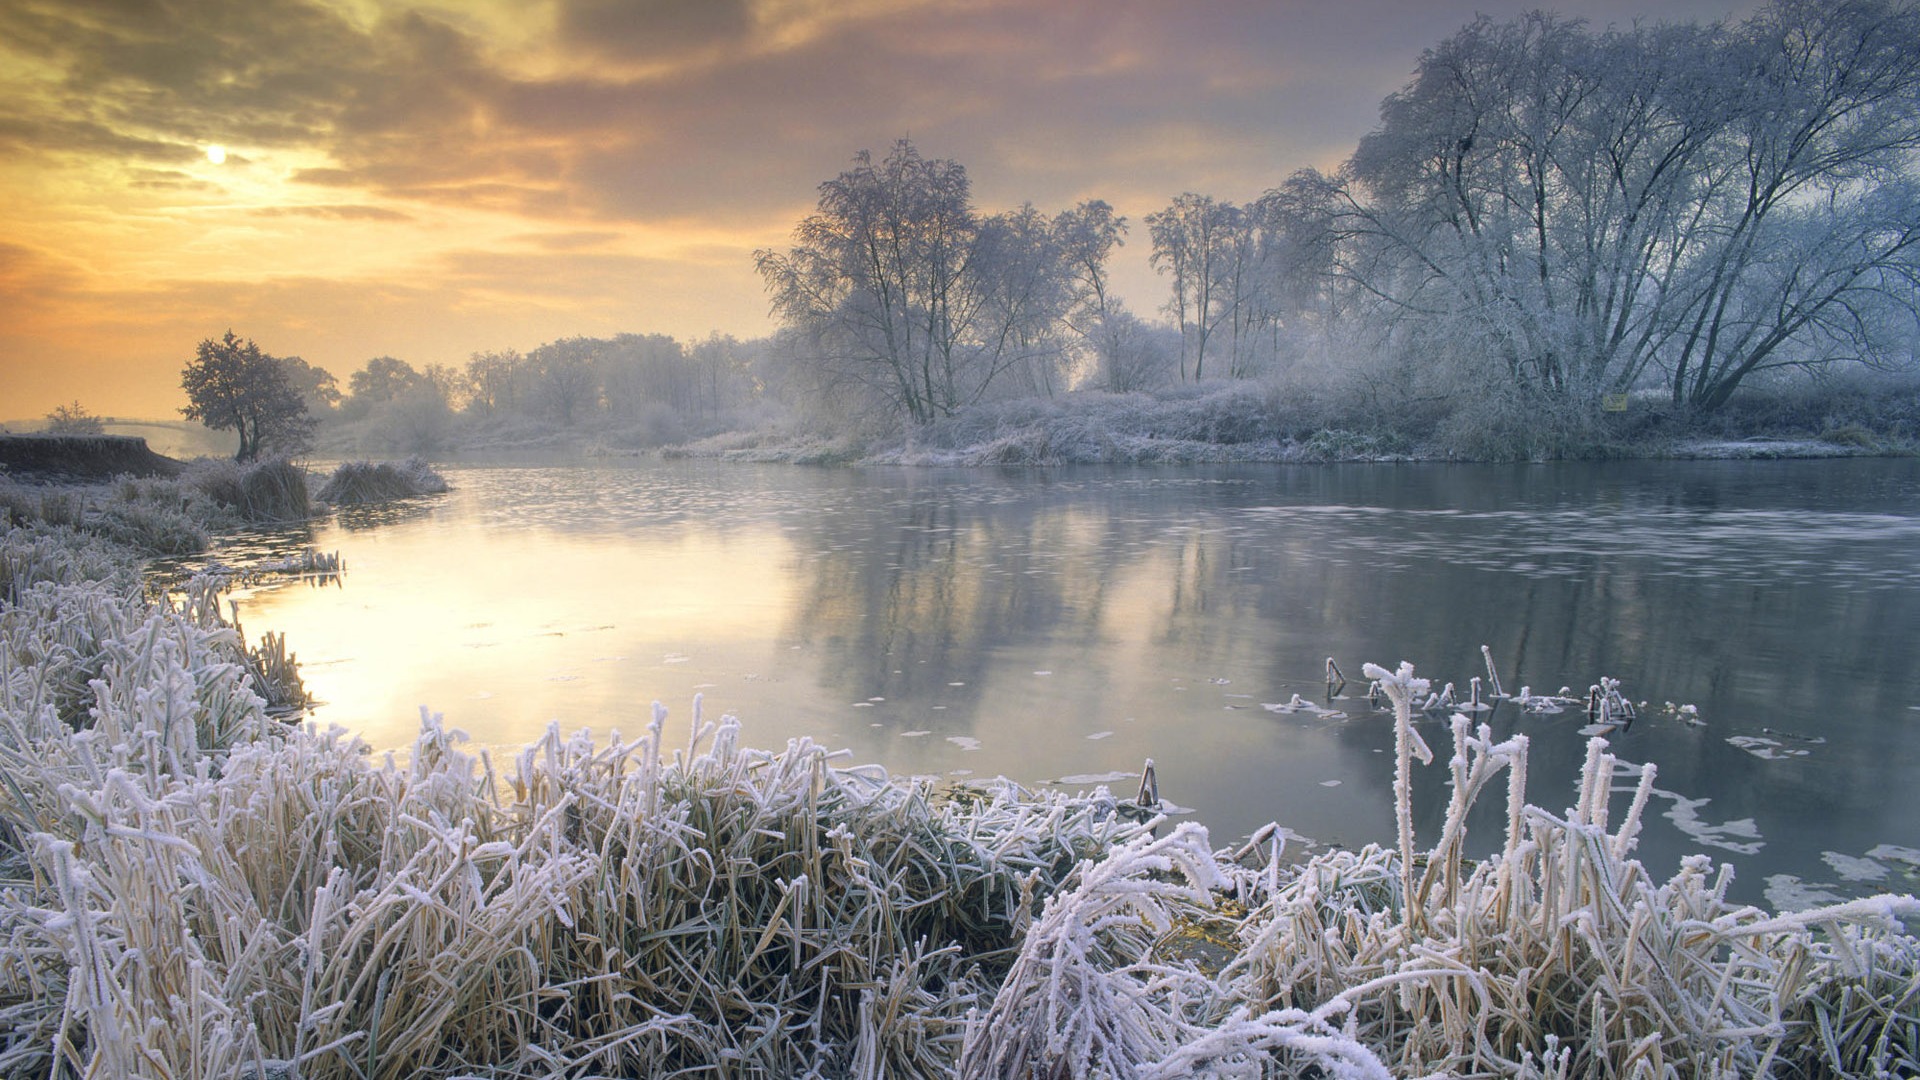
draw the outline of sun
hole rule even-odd
[[[225,146],[218,144],[213,144],[206,147],[205,152],[206,157],[209,162],[216,165],[223,164],[228,156]]]

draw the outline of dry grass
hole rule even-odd
[[[346,462],[339,465],[316,495],[321,501],[336,506],[358,506],[445,492],[447,488],[446,482],[421,459],[411,458],[401,463]]]

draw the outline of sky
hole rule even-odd
[[[70,400],[104,417],[177,417],[180,372],[199,341],[232,329],[274,355],[298,355],[345,378],[375,355],[459,366],[474,352],[624,332],[759,337],[774,329],[751,252],[785,246],[818,192],[864,148],[882,155],[897,138],[966,166],[982,211],[1108,200],[1135,228],[1114,266],[1117,289],[1137,312],[1154,313],[1167,287],[1148,268],[1145,217],[1185,190],[1243,202],[1303,167],[1335,168],[1376,121],[1380,100],[1406,83],[1421,53],[1476,16],[1513,17],[1540,0],[144,0],[0,0],[0,406],[0,421],[37,417]],[[1737,16],[1754,5],[1740,0],[1569,0],[1551,9],[1600,25]]]

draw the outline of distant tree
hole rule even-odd
[[[1214,332],[1232,317],[1231,296],[1236,237],[1241,224],[1239,207],[1204,195],[1183,192],[1168,208],[1146,217],[1152,244],[1150,262],[1157,271],[1171,276],[1173,293],[1166,312],[1174,317],[1182,333],[1181,379],[1203,380],[1208,348]]]
[[[70,404],[57,406],[46,415],[46,424],[44,431],[49,434],[74,435],[96,435],[104,433],[104,424],[101,418],[89,412],[76,400]]]
[[[1133,388],[1130,368],[1121,355],[1127,331],[1123,324],[1124,306],[1111,289],[1108,264],[1112,251],[1123,244],[1129,223],[1102,200],[1090,200],[1056,216],[1053,227],[1067,270],[1072,299],[1066,319],[1071,330],[1079,336],[1091,352],[1095,379],[1105,389],[1119,393]]]
[[[349,378],[349,395],[356,410],[362,412],[374,405],[390,402],[420,385],[424,376],[405,361],[387,356],[370,359],[362,369],[351,374]]]
[[[910,141],[900,140],[882,161],[860,152],[852,168],[820,186],[817,210],[795,228],[796,246],[785,252],[758,250],[755,261],[780,318],[804,336],[809,369],[820,391],[842,398],[856,393],[916,423],[927,423],[986,397],[1008,371],[1025,370],[1036,387],[1051,381],[1043,369],[1057,363],[1059,324],[1070,296],[1068,268],[1048,221],[1029,208],[984,219],[974,212],[966,170],[954,161],[923,158]]]
[[[221,339],[205,339],[197,345],[196,356],[182,371],[182,385],[191,403],[180,411],[188,420],[197,420],[213,430],[234,430],[240,440],[235,460],[254,461],[264,452],[296,453],[308,447],[315,422],[280,360],[262,352],[251,339],[240,339],[229,329]]]
[[[515,349],[472,353],[465,368],[466,406],[467,410],[490,414],[513,409],[520,405],[527,373],[526,359]]]
[[[538,409],[563,425],[569,425],[584,417],[597,403],[599,391],[598,372],[601,357],[608,345],[603,340],[573,337],[544,344],[527,355],[532,400]]]
[[[289,381],[300,394],[310,414],[317,416],[333,412],[340,404],[343,397],[336,378],[330,371],[307,362],[299,356],[277,358]]]
[[[429,364],[420,373],[421,381],[442,403],[447,409],[457,411],[465,406],[469,393],[469,385],[463,372],[449,365],[439,364]]]

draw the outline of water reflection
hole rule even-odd
[[[1913,462],[1764,462],[1471,467],[1342,467],[1024,472],[846,471],[675,464],[456,469],[454,492],[378,529],[337,522],[312,540],[347,557],[350,579],[341,593],[275,592],[248,599],[250,624],[287,630],[330,719],[385,745],[404,744],[424,703],[487,742],[517,746],[547,723],[638,731],[656,698],[684,717],[693,693],[745,720],[750,738],[771,745],[805,734],[906,772],[1009,775],[1027,782],[1091,774],[1129,775],[1155,757],[1164,794],[1198,811],[1222,844],[1271,820],[1327,841],[1359,843],[1388,836],[1391,727],[1355,696],[1328,703],[1348,718],[1266,711],[1260,705],[1323,694],[1322,663],[1414,660],[1425,675],[1466,685],[1490,645],[1508,690],[1550,691],[1612,675],[1653,708],[1613,743],[1625,758],[1657,763],[1661,791],[1642,852],[1659,873],[1695,849],[1737,860],[1740,892],[1755,899],[1770,873],[1831,880],[1822,852],[1920,846],[1920,798],[1900,782],[1920,761],[1920,684],[1906,660],[1920,615],[1920,471]],[[1534,717],[1507,705],[1481,716],[1499,734],[1523,730],[1534,740],[1533,799],[1549,808],[1570,797],[1584,750],[1580,716]],[[1418,828],[1437,829],[1448,794],[1438,767],[1416,785]],[[1768,760],[1727,739],[1766,738],[1806,753]],[[1661,710],[1664,701],[1697,705],[1704,728]]]

